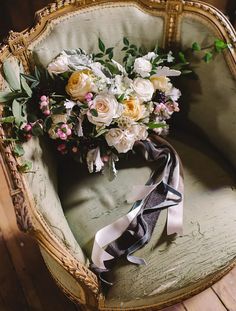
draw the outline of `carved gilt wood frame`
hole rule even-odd
[[[56,281],[69,298],[78,303],[84,305],[84,309],[93,310],[112,310],[105,307],[105,299],[101,293],[97,277],[87,267],[76,260],[61,241],[57,238],[51,230],[41,214],[36,210],[34,200],[23,177],[19,172],[17,168],[19,160],[15,158],[12,152],[12,144],[4,142],[4,131],[0,126],[0,140],[1,162],[3,166],[8,183],[10,192],[15,210],[17,222],[20,229],[34,236],[42,248],[72,276],[78,283],[82,291],[81,297],[76,296],[57,280]],[[165,22],[165,30],[163,46],[167,47],[180,42],[180,22],[182,17],[187,13],[202,19],[218,31],[218,36],[223,39],[232,44],[232,49],[225,56],[228,65],[234,77],[236,77],[236,35],[235,31],[223,14],[212,6],[208,5],[201,1],[169,0],[126,0],[125,3],[129,4],[132,3],[137,6],[148,12],[156,12],[155,14],[163,17]],[[51,21],[62,16],[72,14],[82,9],[93,6],[124,2],[118,0],[60,0],[49,5],[36,13],[34,26],[24,31],[19,33],[11,31],[5,44],[0,46],[0,68],[2,62],[8,57],[13,56],[17,58],[21,61],[26,72],[29,72],[33,65],[31,61],[30,52],[27,48],[33,42],[44,32]],[[202,290],[217,280],[230,269],[231,269],[233,264],[210,280],[205,286],[177,298],[173,301],[168,301],[167,304],[171,304],[194,294]],[[160,305],[158,303],[154,306],[146,306],[141,309],[145,310],[156,310],[164,305]],[[0,73],[0,89],[4,87],[4,81]],[[140,308],[135,308],[131,310],[140,310]]]

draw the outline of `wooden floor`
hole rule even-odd
[[[27,235],[20,232],[17,227],[14,213],[5,178],[3,172],[1,162],[0,165],[0,311],[79,311],[79,307],[70,302],[56,286],[49,274],[42,259],[38,248],[34,241]],[[234,269],[218,283],[200,294],[194,297],[172,307],[166,308],[165,311],[236,311],[236,269]]]

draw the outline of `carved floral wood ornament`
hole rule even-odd
[[[12,151],[13,145],[4,141],[4,132],[0,127],[0,135],[1,161],[4,167],[5,173],[7,179],[15,210],[17,222],[20,229],[33,235],[41,246],[49,256],[68,272],[76,281],[80,290],[80,297],[74,294],[72,290],[67,288],[67,286],[58,280],[55,280],[70,299],[83,305],[84,310],[119,310],[105,307],[105,298],[102,293],[96,275],[73,257],[66,247],[56,236],[49,227],[41,214],[36,210],[34,200],[29,190],[23,175],[18,170],[19,160],[15,158]],[[181,17],[188,15],[193,16],[212,27],[220,38],[232,44],[232,47],[229,53],[225,54],[225,59],[235,78],[236,74],[236,37],[235,32],[225,16],[219,11],[201,1],[166,0],[125,0],[126,5],[133,4],[147,12],[151,11],[154,15],[163,17],[165,21],[165,31],[164,40],[161,46],[166,47],[178,44],[180,40],[181,30]],[[12,55],[22,62],[25,72],[29,72],[34,66],[31,53],[28,49],[28,46],[39,39],[46,30],[51,21],[61,17],[76,14],[79,10],[99,5],[108,5],[112,7],[113,3],[124,3],[124,1],[88,0],[62,0],[51,4],[40,11],[36,13],[35,22],[34,26],[20,33],[11,31],[5,44],[0,46],[0,58],[1,62]],[[129,308],[126,310],[153,310],[165,306],[157,301],[155,305],[138,308]],[[202,290],[204,286],[200,286],[198,289],[180,296],[176,298],[176,301],[180,300],[194,294],[198,291]],[[231,268],[227,268],[209,281],[205,286],[209,286],[211,282],[214,282]],[[0,74],[0,88],[4,89],[5,83]],[[167,304],[174,303],[175,301],[167,301]]]

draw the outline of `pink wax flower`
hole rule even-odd
[[[48,100],[47,96],[44,95],[40,97],[41,102],[48,102]]]
[[[40,109],[42,109],[46,107],[48,107],[48,102],[44,101],[40,103]]]
[[[23,129],[25,132],[28,132],[32,130],[32,128],[31,124],[26,124]]]
[[[57,132],[58,137],[62,140],[66,140],[67,138],[66,132],[65,134],[61,129],[58,129]]]
[[[92,100],[93,96],[94,95],[90,92],[85,95],[85,100],[88,102]]]
[[[50,111],[49,109],[45,110],[43,112],[44,115],[49,116],[51,112]]]
[[[61,128],[64,133],[68,136],[70,136],[72,132],[68,125],[67,124],[63,124],[62,126],[61,124]]]

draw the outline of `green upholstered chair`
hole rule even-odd
[[[175,121],[173,134],[168,138],[179,154],[183,162],[185,177],[184,236],[169,237],[165,235],[165,212],[163,212],[149,244],[139,251],[138,255],[144,257],[148,264],[140,267],[120,262],[114,269],[113,276],[115,283],[107,292],[103,292],[95,274],[89,270],[89,261],[94,234],[100,228],[127,212],[129,207],[124,200],[124,195],[134,180],[145,182],[150,172],[149,168],[143,163],[134,162],[127,166],[121,164],[119,174],[116,180],[109,182],[101,175],[88,175],[73,163],[67,163],[54,154],[46,140],[33,139],[25,145],[25,158],[33,162],[33,173],[24,174],[18,173],[17,164],[23,159],[15,159],[12,152],[12,145],[4,142],[4,133],[1,129],[1,155],[9,181],[9,185],[19,227],[37,239],[44,260],[55,281],[65,294],[86,310],[155,310],[174,303],[197,293],[210,285],[226,273],[235,264],[236,248],[236,201],[235,178],[236,154],[236,89],[235,85],[236,67],[236,34],[226,17],[216,9],[200,1],[170,0],[129,0],[123,1],[109,0],[61,0],[48,6],[36,14],[35,25],[22,33],[10,32],[8,43],[0,47],[0,60],[11,59],[13,64],[20,59],[26,72],[30,71],[35,63],[45,66],[63,49],[83,48],[87,51],[97,50],[97,38],[101,37],[107,45],[116,47],[117,52],[125,35],[133,42],[151,48],[158,41],[162,47],[180,46],[184,49],[191,46],[194,41],[206,46],[217,37],[224,39],[232,44],[231,50],[217,56],[216,60],[207,65],[200,61],[202,54],[197,54],[193,61],[199,80],[184,79],[181,86],[183,94],[181,106],[182,111]],[[0,86],[3,90],[8,87],[1,74],[0,79]],[[115,54],[115,59],[120,60],[120,54]]]

